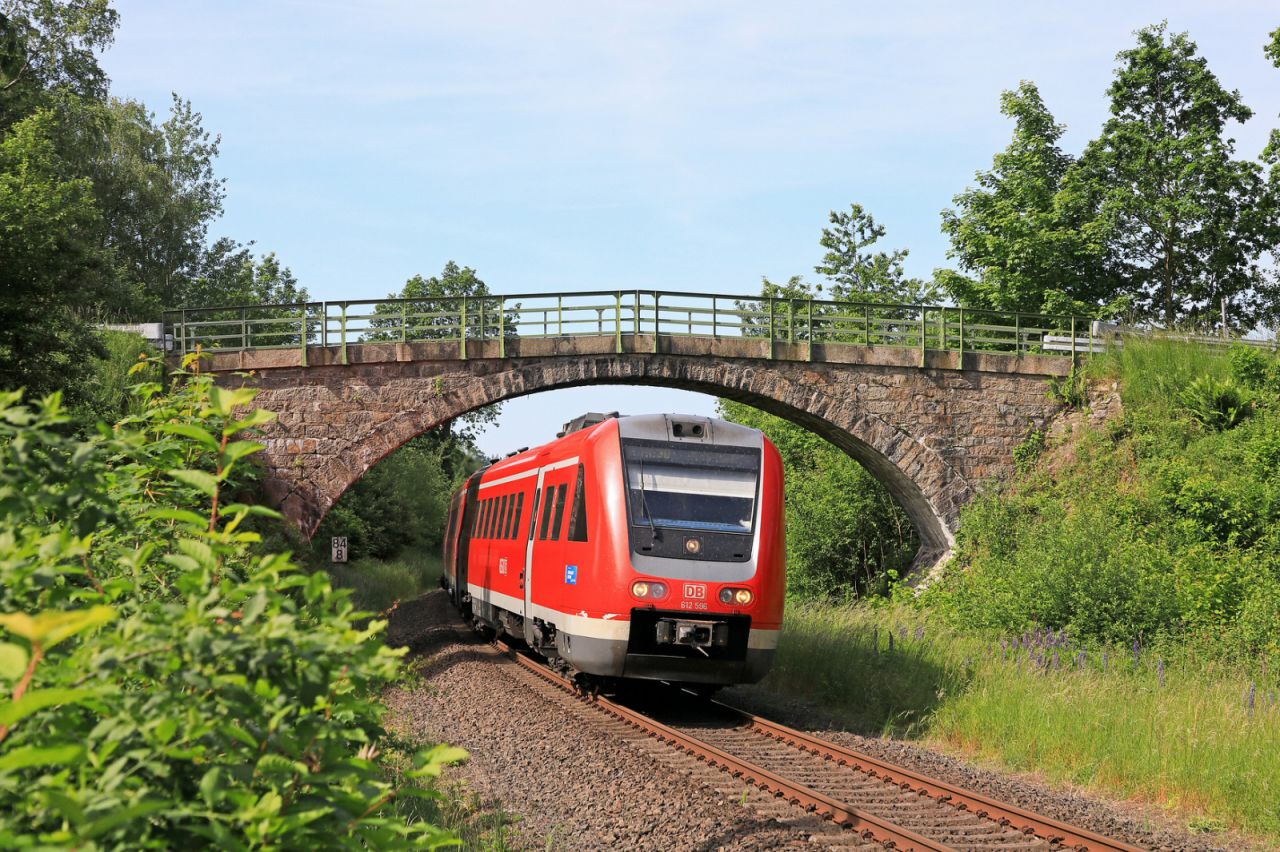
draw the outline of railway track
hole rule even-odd
[[[580,698],[585,704],[786,803],[844,828],[851,848],[965,852],[1000,850],[1007,852],[1049,852],[1063,849],[1078,852],[1142,852],[1141,848],[1090,832],[930,777],[716,702],[667,702],[640,710],[631,702],[580,696],[576,684],[528,655],[497,640],[499,650],[550,685]]]

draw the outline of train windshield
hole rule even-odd
[[[743,447],[675,445],[663,442],[627,441],[626,460],[630,509],[633,525],[667,527],[716,532],[750,534],[753,528],[760,460],[759,449]]]

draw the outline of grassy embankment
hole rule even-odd
[[[362,609],[374,612],[383,612],[399,600],[409,600],[438,587],[441,570],[441,556],[435,549],[407,549],[394,559],[362,558],[343,564],[326,564],[325,568],[329,573],[335,586],[351,589],[354,602]]]
[[[1084,429],[1056,447],[1032,436],[1017,483],[970,506],[948,579],[916,600],[875,607],[793,602],[776,668],[763,685],[774,693],[811,698],[857,731],[899,734],[1111,794],[1159,803],[1197,830],[1233,827],[1280,843],[1280,382],[1276,361],[1158,343],[1132,346],[1124,354],[1090,366],[1092,381],[1121,381],[1125,417],[1100,429]],[[1229,416],[1244,396],[1243,420]]]

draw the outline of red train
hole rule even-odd
[[[444,546],[445,584],[458,608],[482,625],[519,638],[556,663],[598,678],[654,679],[709,686],[760,681],[770,667],[781,629],[785,583],[785,556],[782,465],[778,451],[760,431],[714,418],[671,415],[624,416],[591,414],[570,422],[555,442],[510,456],[473,475],[452,497]]]

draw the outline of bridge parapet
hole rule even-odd
[[[722,347],[750,346],[741,357],[840,362],[852,347],[900,350],[915,355],[915,366],[930,366],[930,354],[955,353],[955,363],[964,364],[966,354],[993,353],[1063,358],[1102,350],[1089,320],[1079,317],[974,310],[958,307],[637,290],[408,299],[357,300],[179,310],[165,313],[179,354],[199,348],[212,353],[293,350],[304,367],[320,354],[326,363],[351,364],[353,346],[366,343],[433,344],[441,357],[521,357],[530,341],[583,337],[610,340],[613,354],[663,351],[664,341],[695,339],[714,341]]]

